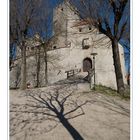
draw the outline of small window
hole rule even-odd
[[[86,38],[82,40],[82,48],[84,49],[88,49],[90,47],[89,42],[89,38]]]
[[[54,46],[53,45],[53,49],[56,49],[58,47]]]
[[[82,32],[82,28],[79,28],[79,32]]]
[[[31,47],[31,50],[34,50],[34,47]]]
[[[63,8],[61,8],[61,11],[63,11]]]
[[[91,30],[92,29],[89,25],[89,30]]]

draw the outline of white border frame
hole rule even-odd
[[[0,82],[0,115],[0,138],[3,140],[4,140],[8,139],[9,131],[8,116],[9,112],[8,105],[9,107],[8,100],[9,102],[8,91],[8,80],[9,82],[8,75],[8,61],[9,55],[8,57],[9,52],[8,47],[9,42],[8,31],[9,31],[8,26],[8,0],[0,0],[0,10],[1,8],[0,17],[1,21],[0,22],[0,42],[1,40],[0,49]]]
[[[132,31],[131,36],[132,41],[131,46],[131,67],[132,73],[131,80],[132,78],[131,85],[132,85],[131,88],[132,88],[131,93],[132,96],[130,97],[132,98],[131,103],[131,122],[131,131],[133,140],[139,140],[140,138],[140,1],[138,0],[133,0],[133,5],[131,6],[133,9],[133,14],[130,16],[134,17],[131,19],[133,19],[131,23],[131,27]]]
[[[140,95],[139,91],[140,87],[140,57],[139,59],[140,53],[140,10],[140,1],[138,0],[131,0],[131,80],[131,128],[130,137],[131,135],[131,140],[139,140],[140,138]],[[8,67],[9,51],[9,34],[8,36],[9,30],[9,24],[7,24],[9,21],[9,0],[0,0],[0,10],[1,8],[0,17],[1,21],[0,22],[0,35],[1,39],[0,52],[0,99],[0,114],[1,112],[0,119],[0,138],[3,140],[9,139],[9,93],[9,87],[8,89],[9,81],[9,75],[8,71],[9,71]]]

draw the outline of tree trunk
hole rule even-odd
[[[48,67],[47,66],[47,52],[45,44],[43,47],[44,49],[44,55],[45,67],[45,83],[47,86],[48,82],[48,77],[47,73],[48,69],[47,71]]]
[[[37,83],[36,87],[39,87],[40,85],[40,78],[39,80],[40,72],[40,48],[38,48],[38,50],[37,54],[38,52],[37,57],[37,72],[36,70],[37,74]]]
[[[120,93],[124,91],[124,85],[123,76],[121,68],[121,63],[120,59],[119,50],[118,41],[115,39],[113,39],[112,42],[112,47],[113,55],[114,65],[116,77],[117,87],[118,92]]]
[[[26,80],[26,74],[27,76],[26,69],[26,47],[24,42],[22,42],[22,50],[21,48],[22,58],[21,71],[21,82],[20,89],[24,90],[25,88],[26,90],[26,83],[27,85]]]
[[[77,130],[70,124],[66,118],[62,115],[63,116],[60,116],[58,117],[63,126],[64,126],[71,135],[72,136],[74,140],[84,140]]]

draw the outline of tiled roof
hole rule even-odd
[[[76,21],[72,27],[76,27],[86,25],[90,25],[92,24],[89,24],[93,22],[89,19],[82,19],[84,20]]]

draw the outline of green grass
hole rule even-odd
[[[101,92],[99,93],[104,94],[110,96],[116,96],[121,98],[122,99],[129,100],[130,98],[130,89],[127,87],[125,91],[123,92],[125,93],[119,93],[115,90],[105,86],[100,85],[96,85],[95,88],[95,92]]]

